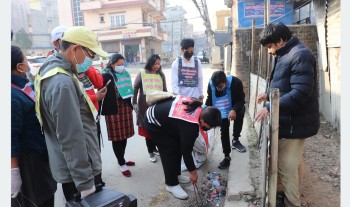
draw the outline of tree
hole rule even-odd
[[[19,46],[22,50],[26,50],[31,48],[32,46],[32,41],[29,36],[22,27],[16,34],[15,32],[15,40],[13,41],[15,45]]]

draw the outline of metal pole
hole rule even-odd
[[[280,97],[278,88],[274,88],[270,89],[270,98],[271,102],[270,109],[270,120],[271,126],[270,131],[271,129],[270,146],[270,155],[269,170],[268,191],[268,207],[276,207],[276,197],[277,179],[277,175],[278,171],[277,167],[278,155],[278,145],[279,123],[279,99]]]
[[[171,26],[172,25],[171,33],[172,39],[171,43],[172,41],[171,50],[171,56],[173,62],[174,57],[173,59],[174,53],[173,55],[174,51],[173,49],[174,43],[173,28],[173,24],[174,22],[173,15],[171,19],[172,19],[171,24],[172,22]]]
[[[254,53],[255,49],[254,45],[255,43],[255,19],[252,19],[252,27],[251,36],[252,34],[251,44],[250,67],[250,71],[249,76],[250,78],[250,74],[254,71],[255,67],[255,57]],[[249,77],[249,82],[248,87],[249,85],[248,96],[248,106],[249,108],[250,98],[250,90],[251,88],[250,83],[250,79]],[[231,54],[231,59],[232,57],[232,52],[233,48],[232,47]]]

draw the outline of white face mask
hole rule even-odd
[[[122,73],[124,70],[124,66],[123,65],[121,66],[115,66],[114,70],[118,73]]]

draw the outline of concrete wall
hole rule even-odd
[[[341,108],[340,104],[341,98],[341,84],[340,77],[341,73],[340,68],[340,60],[341,48],[328,48],[328,63],[329,67],[327,72],[323,71],[319,71],[319,78],[320,84],[319,82],[320,94],[320,110],[324,116],[324,118],[332,124],[334,128],[340,129],[340,118],[341,114],[340,112]]]

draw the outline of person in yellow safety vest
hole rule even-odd
[[[99,144],[96,138],[97,134],[97,111],[91,100],[86,93],[82,85],[78,80],[77,75],[78,71],[82,68],[88,68],[92,65],[92,60],[96,54],[103,57],[109,56],[101,47],[97,40],[97,35],[88,28],[82,26],[78,26],[67,29],[62,37],[61,50],[44,63],[35,79],[34,84],[36,96],[36,110],[38,118],[43,130],[49,154],[50,167],[54,178],[57,182],[62,184],[63,193],[67,201],[74,200],[76,193],[82,199],[95,192],[95,185],[99,184],[103,184],[101,176],[102,166]],[[104,86],[101,90],[108,90]]]

